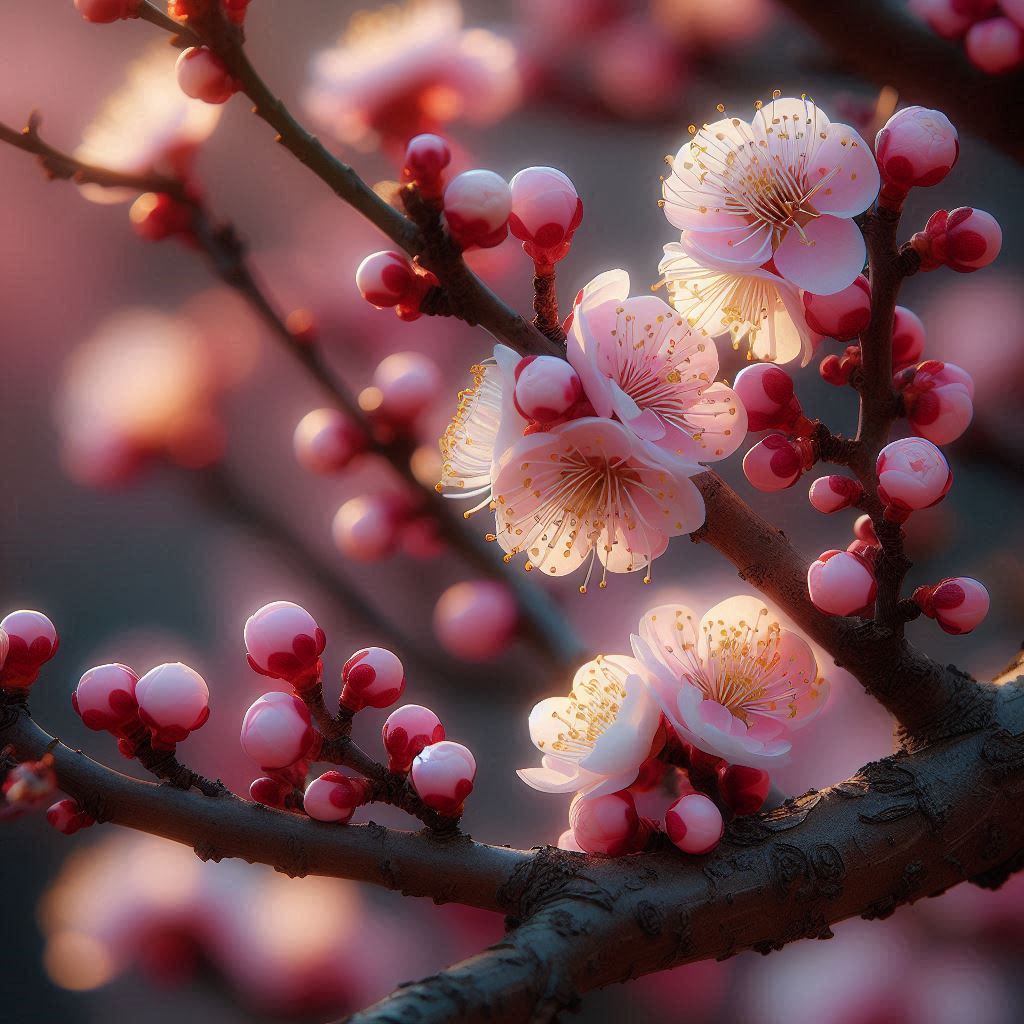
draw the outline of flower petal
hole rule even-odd
[[[817,150],[808,169],[808,181],[810,185],[821,185],[809,201],[819,212],[845,217],[852,217],[864,211],[875,199],[879,191],[880,177],[873,151],[854,129],[845,124],[833,123],[828,130],[828,137]]]
[[[821,295],[833,294],[849,286],[863,269],[866,251],[864,240],[859,227],[851,220],[827,215],[823,215],[809,222],[803,229],[804,238],[794,228],[788,231],[774,254],[775,267],[782,276],[796,286]]]

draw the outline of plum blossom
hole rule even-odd
[[[583,665],[576,673],[569,696],[548,698],[536,704],[529,717],[530,739],[542,754],[541,767],[522,769],[516,773],[528,786],[546,793],[579,793],[592,798],[622,790],[635,781],[643,762],[647,759],[661,720],[660,710],[641,679],[642,666],[630,656],[603,655]]]
[[[762,267],[742,268],[718,263],[702,256],[699,262],[687,253],[679,242],[664,245],[664,256],[659,264],[660,282],[666,286],[671,304],[685,319],[691,330],[713,337],[728,335],[734,349],[739,350],[745,343],[752,359],[786,364],[799,357],[802,365],[807,365],[813,354],[814,333],[808,325],[797,288],[776,274]]]
[[[580,375],[586,395],[599,417],[617,416],[636,435],[687,461],[718,461],[733,453],[746,434],[746,416],[741,402],[727,385],[715,382],[719,367],[716,347],[694,333],[668,304],[654,296],[629,297],[630,276],[622,270],[611,270],[596,277],[577,295],[567,345],[568,360]]]
[[[646,569],[645,582],[650,580],[651,562],[666,550],[669,537],[692,532],[705,521],[703,496],[689,478],[700,470],[698,466],[667,458],[656,448],[638,439],[618,422],[596,417],[584,417],[520,439],[502,458],[493,486],[496,515],[496,539],[506,553],[506,562],[519,553],[527,553],[526,570],[536,568],[553,576],[569,574],[591,559],[580,593],[585,593],[597,560],[604,566],[599,585],[605,588],[608,574]]]
[[[664,605],[651,609],[640,622],[639,634],[631,636],[634,654],[642,667],[643,681],[680,738],[706,752],[726,759],[729,763],[768,768],[792,748],[786,731],[804,725],[824,706],[829,686],[819,675],[815,657],[806,640],[780,625],[762,602],[751,596],[736,596],[719,603],[698,620],[693,610],[681,605]]]
[[[663,183],[663,204],[668,221],[681,230],[681,247],[698,261],[725,262],[737,269],[755,269],[772,260],[777,273],[797,287],[827,295],[849,286],[861,271],[865,256],[865,241],[852,218],[867,208],[879,192],[879,173],[870,147],[851,126],[831,122],[810,98],[781,98],[777,92],[769,104],[758,103],[752,122],[729,116],[699,128],[691,125],[692,140],[683,146],[672,162],[672,173]]]

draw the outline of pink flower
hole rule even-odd
[[[388,755],[388,769],[395,772],[409,772],[413,760],[424,748],[445,739],[445,728],[434,712],[423,706],[412,704],[400,707],[389,715],[382,728],[382,740]]]
[[[576,371],[565,359],[549,356],[527,356],[520,361],[515,370],[515,384],[513,398],[517,410],[524,419],[541,423],[550,423],[565,418],[571,408],[581,400],[583,392],[580,378]]]
[[[898,210],[910,188],[935,185],[945,177],[956,163],[959,155],[959,144],[956,129],[942,112],[918,106],[910,106],[892,115],[877,135],[875,146],[876,157],[883,181],[881,203]]]
[[[646,847],[654,830],[649,822],[639,816],[633,797],[627,790],[594,797],[578,795],[570,805],[569,818],[571,833],[577,846],[582,852],[618,856],[639,852]]]
[[[340,697],[341,708],[353,713],[365,707],[385,708],[396,702],[404,692],[406,680],[402,663],[396,655],[387,649],[376,647],[370,647],[355,652],[343,666],[342,675],[343,688]]]
[[[521,439],[504,454],[493,486],[496,509],[496,540],[507,553],[506,561],[520,553],[527,553],[526,567],[551,575],[566,575],[591,559],[581,593],[585,591],[597,559],[604,566],[599,585],[606,586],[607,572],[630,572],[644,568],[649,581],[652,561],[666,550],[669,537],[695,531],[704,522],[704,503],[699,491],[687,477],[699,471],[697,466],[666,459],[659,450],[638,440],[624,426],[613,421],[588,416]]]
[[[320,738],[312,724],[309,710],[297,695],[279,692],[270,692],[257,699],[246,712],[241,729],[240,739],[243,750],[256,765],[265,770],[275,770],[289,767],[301,760],[314,757]]]
[[[537,264],[553,264],[567,255],[573,235],[581,222],[583,214],[583,205],[571,180],[561,171],[548,167],[530,167],[518,172],[511,180],[512,204],[509,226],[512,234],[523,241],[523,249]]]
[[[804,725],[824,706],[829,686],[819,675],[815,656],[805,640],[772,618],[768,609],[755,597],[737,595],[711,608],[700,621],[688,607],[667,604],[650,610],[640,622],[639,634],[631,637],[635,656],[642,665],[644,682],[681,739],[728,762],[753,767],[768,767],[791,749],[786,730]]]
[[[914,433],[938,445],[948,444],[960,437],[968,427],[973,417],[974,383],[969,374],[954,364],[929,359],[915,367],[906,368],[894,377],[894,386],[902,395],[907,418]]]
[[[7,636],[6,656],[0,666],[0,689],[27,691],[35,682],[43,665],[53,658],[59,646],[59,638],[53,623],[41,612],[23,609],[11,612],[0,621],[0,628]]]
[[[987,589],[977,580],[968,577],[945,578],[933,586],[916,588],[912,598],[925,615],[936,620],[944,631],[951,634],[960,635],[969,633],[983,621],[990,607],[990,599]]]
[[[880,178],[870,146],[849,126],[832,122],[810,99],[776,98],[759,108],[751,123],[730,116],[700,129],[690,126],[694,139],[682,147],[672,163],[672,173],[663,185],[664,209],[670,223],[682,230],[681,247],[698,261],[727,261],[737,268],[756,268],[772,260],[776,271],[794,285],[824,296],[848,287],[861,271],[866,253],[863,237],[851,218],[865,210],[877,196]]]
[[[809,595],[813,604],[821,611],[833,615],[846,616],[866,613],[874,601],[877,588],[874,573],[868,561],[854,552],[848,551],[830,550],[823,553],[809,568],[807,578]]]
[[[463,249],[472,247],[491,248],[501,243],[507,237],[509,218],[512,206],[512,194],[509,184],[499,175],[489,170],[475,169],[463,173],[454,178],[445,189],[443,197],[444,219],[449,232],[456,244]]]
[[[922,438],[903,438],[892,442],[881,451],[876,462],[879,495],[886,504],[885,516],[893,521],[902,522],[914,511],[930,507],[942,500],[950,488],[953,478],[946,459],[934,444]]]
[[[492,580],[472,580],[454,584],[443,593],[435,606],[433,619],[434,631],[442,646],[451,653],[466,660],[483,662],[495,660],[505,651],[515,636],[519,622],[519,611],[515,597],[505,585]]]
[[[700,793],[692,793],[680,798],[667,810],[665,818],[666,831],[673,844],[684,853],[699,855],[710,852],[719,842],[724,831],[724,823],[721,812],[711,799]]]
[[[794,485],[803,473],[812,463],[810,447],[804,438],[792,442],[782,434],[776,432],[767,435],[745,454],[742,465],[744,474],[749,482],[759,490],[767,492],[779,491]]]
[[[119,735],[138,725],[138,706],[135,696],[135,689],[138,679],[137,674],[127,666],[115,663],[102,665],[92,668],[83,674],[71,698],[74,709],[88,729],[99,731],[109,731]]]
[[[243,632],[250,667],[259,674],[286,681],[300,690],[310,688],[319,682],[323,668],[320,656],[326,647],[326,636],[311,615],[299,605],[285,601],[276,601],[262,607],[247,620]]]
[[[964,206],[949,212],[940,209],[930,217],[923,232],[915,233],[910,242],[921,257],[921,269],[925,271],[933,270],[944,265],[959,273],[971,273],[992,263],[998,255],[1001,248],[1002,232],[998,222],[987,212]]]
[[[659,708],[648,692],[641,677],[641,666],[635,659],[622,655],[600,656],[582,666],[576,673],[569,696],[548,698],[535,705],[529,717],[529,737],[542,755],[541,767],[522,769],[516,773],[526,784],[539,791],[549,793],[579,792],[592,798],[625,789],[636,780],[641,766],[648,757],[661,720]]]
[[[354,421],[339,410],[321,407],[305,415],[295,429],[293,442],[296,458],[303,467],[316,474],[329,475],[339,472],[347,467],[354,457],[365,449],[368,441],[362,431]]]
[[[799,400],[795,397],[793,381],[787,372],[772,364],[756,363],[741,370],[735,379],[734,388],[747,413],[749,431],[784,430],[788,433],[807,432],[811,425],[804,415]]]
[[[746,434],[746,414],[732,389],[715,381],[719,367],[716,347],[691,331],[671,307],[653,295],[629,298],[630,279],[624,271],[612,270],[598,276],[580,292],[574,305],[567,347],[568,359],[580,375],[585,393],[599,417],[617,416],[633,433],[688,462],[721,460],[734,452]]]
[[[367,780],[344,775],[337,771],[327,771],[309,783],[305,790],[303,805],[308,816],[319,821],[344,824],[351,820],[355,810],[369,800],[371,793],[371,784]]]
[[[46,812],[47,822],[63,834],[70,835],[82,829],[95,824],[95,819],[85,811],[73,799],[63,799],[52,805]]]
[[[139,716],[149,730],[152,744],[156,749],[173,749],[175,744],[187,738],[190,732],[200,728],[209,718],[209,691],[205,680],[191,668],[181,663],[170,663],[158,666],[141,677],[135,685],[135,694],[139,707]]]
[[[799,357],[805,366],[813,354],[813,330],[809,325],[796,287],[768,269],[739,267],[729,263],[714,261],[702,254],[699,261],[693,258],[679,242],[664,245],[664,255],[659,265],[660,282],[666,286],[671,304],[683,317],[692,330],[711,337],[727,336],[736,350],[746,344],[750,358],[785,364]]]
[[[849,507],[859,501],[863,494],[863,489],[858,482],[849,477],[834,474],[816,479],[811,485],[809,491],[809,502],[816,510],[825,514],[831,514]]]
[[[472,791],[476,772],[476,762],[471,752],[464,745],[446,740],[426,746],[414,759],[411,770],[411,781],[417,793],[427,806],[446,816],[457,817],[462,814],[464,801]]]
[[[865,276],[859,274],[851,285],[830,295],[818,295],[806,291],[801,295],[808,325],[813,331],[841,342],[850,341],[859,336],[866,328],[870,320],[871,304],[870,284]]]

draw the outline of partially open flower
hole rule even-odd
[[[768,430],[780,430],[789,433],[807,433],[812,425],[804,415],[800,402],[795,396],[792,378],[787,372],[772,364],[756,363],[741,370],[732,386],[747,412],[748,429],[753,432]]]
[[[167,663],[150,670],[137,681],[134,692],[139,706],[139,716],[150,732],[151,742],[155,749],[173,749],[176,743],[183,741],[193,731],[201,727],[209,719],[209,692],[206,682],[196,671],[181,663]]]
[[[509,184],[499,175],[492,171],[478,169],[462,173],[452,180],[444,191],[443,200],[445,222],[452,238],[459,247],[464,249],[470,247],[491,248],[501,243],[507,237],[509,218],[512,206],[512,194]]]
[[[922,610],[924,614],[936,620],[945,632],[958,635],[969,633],[981,623],[988,613],[990,602],[988,591],[979,581],[968,577],[945,578],[933,586],[920,587],[915,590],[912,599]]]
[[[46,812],[47,822],[63,834],[69,835],[94,824],[96,819],[85,811],[73,799],[63,799],[52,805]]]
[[[345,664],[342,671],[343,686],[340,698],[341,708],[353,713],[365,707],[385,708],[395,703],[404,692],[406,680],[403,665],[397,656],[387,649],[376,647],[369,647],[354,653]]]
[[[411,771],[411,781],[417,793],[427,806],[446,816],[457,817],[462,814],[464,801],[472,791],[477,768],[475,759],[469,749],[461,744],[446,740],[426,746],[413,760]]]
[[[276,601],[262,607],[249,618],[244,626],[243,635],[250,667],[260,674],[288,682],[298,690],[307,689],[319,683],[323,668],[320,657],[326,645],[326,636],[311,615],[299,605],[285,601]]]
[[[996,259],[1001,248],[1002,234],[999,224],[989,213],[969,207],[962,207],[949,212],[940,210],[930,216],[923,232],[917,232],[910,241],[921,258],[921,269],[926,272],[944,265],[959,273],[970,273],[989,265]]]
[[[256,765],[265,770],[286,768],[301,760],[314,757],[321,738],[313,727],[309,710],[297,695],[271,691],[257,699],[246,712],[241,729],[240,739],[243,750]]]
[[[899,211],[907,194],[912,187],[933,186],[947,176],[959,157],[959,144],[956,129],[942,112],[918,106],[911,106],[898,111],[890,117],[876,137],[875,152],[883,182],[879,204]]]
[[[973,402],[974,384],[969,374],[954,364],[929,359],[915,367],[910,367],[895,375],[894,386],[902,395],[907,418],[914,433],[938,445],[949,444],[961,436],[969,425],[973,417]]]
[[[362,430],[354,421],[339,410],[321,407],[306,414],[296,427],[293,442],[296,458],[310,472],[326,475],[337,473],[346,468],[356,455],[365,450],[367,439]]]
[[[699,620],[691,609],[680,605],[665,605],[650,609],[641,621],[638,634],[632,637],[633,650],[644,669],[643,679],[679,737],[702,751],[736,764],[767,768],[792,748],[786,732],[807,722],[824,706],[829,686],[819,675],[815,656],[804,638],[781,626],[759,599],[739,595],[715,605]]]
[[[350,821],[356,809],[368,801],[371,794],[371,784],[365,779],[348,776],[333,770],[324,773],[309,783],[305,791],[303,805],[306,812],[311,818],[320,821],[344,824]]]
[[[527,356],[520,361],[515,370],[515,384],[513,398],[517,410],[525,420],[543,423],[549,423],[562,419],[583,396],[582,384],[576,370],[564,359],[551,356]]]
[[[138,679],[137,674],[128,666],[115,663],[102,665],[92,668],[83,674],[71,698],[74,709],[88,729],[120,734],[130,730],[138,723],[138,706],[135,696],[135,689]]]
[[[569,820],[572,835],[581,851],[612,856],[621,856],[642,851],[648,844],[654,830],[649,822],[639,816],[632,794],[625,790],[594,797],[578,795],[570,805]]]
[[[406,772],[410,769],[413,759],[426,747],[445,739],[445,728],[434,712],[423,706],[413,704],[402,706],[391,713],[385,722],[382,731],[383,744],[388,754],[388,767],[390,771]]]
[[[811,485],[809,491],[809,502],[816,510],[825,514],[830,514],[848,508],[857,502],[863,495],[863,489],[858,482],[849,477],[834,474],[816,479]]]
[[[966,52],[971,61],[984,72],[995,75],[1006,73],[1024,64],[1024,28],[1008,17],[997,17],[976,22],[968,29],[964,42]]]
[[[924,325],[918,316],[906,307],[897,306],[895,310],[892,331],[892,358],[894,373],[920,361],[924,351],[926,339]]]
[[[451,653],[466,660],[483,662],[494,660],[504,652],[515,636],[519,622],[519,610],[515,597],[504,584],[489,580],[472,580],[454,584],[443,593],[435,606],[433,620],[435,634],[443,647]]]
[[[874,573],[870,563],[864,558],[851,551],[830,550],[821,554],[809,568],[807,578],[809,595],[815,607],[828,614],[843,616],[864,614],[874,601],[877,589]]]
[[[184,49],[178,57],[175,70],[178,84],[185,95],[209,104],[222,105],[238,91],[239,83],[233,79],[223,61],[216,53],[204,46],[195,46]]]
[[[523,241],[523,249],[537,264],[550,265],[565,257],[568,253],[573,235],[581,222],[583,214],[583,205],[572,182],[563,172],[551,167],[530,167],[518,172],[511,180],[512,206],[508,224],[512,234]]]
[[[903,438],[892,442],[881,451],[876,462],[879,495],[886,504],[885,514],[888,519],[898,522],[904,521],[912,511],[928,508],[942,500],[952,485],[952,475],[945,457],[934,444],[924,438]]]
[[[0,623],[8,641],[7,654],[0,668],[0,689],[27,691],[35,682],[42,667],[56,654],[59,644],[59,638],[53,623],[43,613],[32,610],[17,610],[6,615]]]
[[[684,853],[699,855],[710,852],[719,842],[724,831],[724,821],[718,807],[705,794],[693,793],[682,797],[669,807],[665,817],[666,831],[673,844]]]
[[[829,295],[818,295],[808,291],[803,292],[802,299],[808,326],[817,333],[841,342],[850,341],[859,336],[868,326],[871,310],[871,289],[867,279],[862,273],[848,287]]]
[[[767,492],[779,491],[794,485],[801,476],[813,463],[813,453],[809,443],[802,439],[791,441],[780,433],[770,433],[749,450],[744,457],[742,465],[744,474],[749,482],[759,490]]]

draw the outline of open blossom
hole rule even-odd
[[[704,500],[689,477],[700,471],[698,466],[664,458],[659,450],[637,439],[623,425],[608,419],[586,417],[520,439],[504,455],[494,483],[497,541],[510,557],[526,553],[526,566],[554,576],[569,574],[591,559],[581,592],[585,592],[597,559],[604,568],[599,585],[605,587],[607,574],[646,569],[649,582],[651,562],[666,550],[669,537],[692,532],[704,522]]]
[[[503,116],[517,105],[521,91],[515,48],[510,42],[484,29],[463,29],[459,0],[411,0],[403,5],[390,5],[379,11],[356,13],[339,43],[315,56],[312,66],[312,79],[305,96],[305,106],[314,120],[343,143],[367,150],[383,141],[403,146],[414,135],[437,130],[446,123],[460,119],[483,125]]]
[[[792,747],[786,731],[805,724],[824,706],[829,686],[819,675],[815,656],[805,640],[780,624],[757,598],[739,595],[715,605],[699,621],[694,612],[682,605],[663,605],[650,610],[641,621],[638,634],[632,637],[634,654],[643,667],[643,680],[680,738],[731,763],[766,768]]]
[[[629,297],[630,276],[622,270],[611,270],[596,277],[576,296],[567,346],[568,359],[580,375],[586,395],[599,417],[617,416],[634,434],[687,461],[718,461],[733,453],[746,434],[746,416],[741,402],[727,385],[715,382],[719,367],[716,347],[691,330],[671,307],[653,295]]]
[[[130,66],[127,81],[121,90],[113,95],[84,134],[82,142],[73,154],[77,159],[127,173],[140,174],[159,172],[187,177],[198,146],[212,133],[220,117],[220,108],[186,96],[177,85],[174,72],[176,52],[161,42],[148,49],[142,57]],[[136,194],[131,190],[109,189],[96,185],[81,185],[82,193],[91,200],[104,203],[127,201]]]
[[[529,717],[530,738],[542,755],[541,767],[522,769],[516,774],[528,785],[544,793],[580,793],[595,797],[620,791],[634,782],[644,761],[648,758],[661,718],[660,710],[643,683],[640,664],[629,656],[607,655],[588,662],[577,671],[569,697],[551,697],[536,704]]]
[[[673,171],[663,184],[664,210],[670,222],[682,231],[681,247],[701,263],[705,258],[754,269],[773,259],[775,270],[792,284],[818,294],[830,294],[849,286],[861,271],[865,255],[864,239],[852,218],[866,209],[878,194],[879,176],[872,150],[850,126],[832,122],[809,98],[775,98],[766,105],[759,104],[751,123],[730,116],[698,129],[691,125],[692,140],[683,146],[672,162]]]
[[[713,337],[728,335],[735,350],[746,344],[751,358],[779,363],[787,363],[799,357],[805,366],[813,354],[814,331],[809,326],[797,287],[763,267],[740,267],[711,260],[703,255],[698,263],[679,242],[664,245],[664,255],[659,265],[659,272],[668,292],[671,304],[684,318],[692,330]]]

